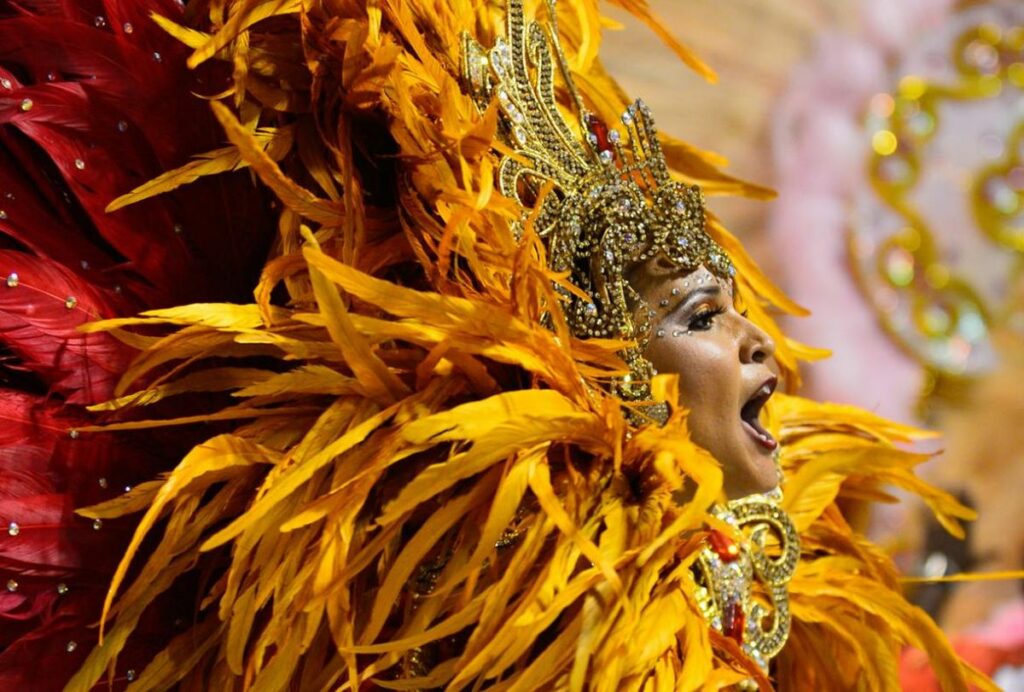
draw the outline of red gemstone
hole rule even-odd
[[[709,540],[712,550],[725,562],[732,562],[738,559],[740,553],[738,545],[725,534],[712,528],[709,532]]]
[[[587,128],[596,137],[598,151],[606,151],[611,149],[609,137],[609,132],[607,127],[596,115],[587,113]]]
[[[728,637],[734,639],[737,643],[742,644],[744,635],[745,625],[745,614],[741,604],[736,600],[729,600],[724,609],[722,621],[723,627],[723,633]]]

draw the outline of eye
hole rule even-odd
[[[724,309],[720,307],[716,308],[711,306],[701,306],[691,317],[688,324],[689,331],[706,331],[710,329],[714,322],[714,318],[723,313]]]

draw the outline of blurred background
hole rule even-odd
[[[722,197],[709,199],[709,208],[741,236],[756,259],[813,316],[787,322],[788,332],[800,341],[833,351],[831,359],[806,366],[804,395],[855,405],[942,433],[942,439],[923,450],[936,453],[922,473],[979,510],[966,542],[952,540],[930,522],[922,508],[898,504],[859,518],[874,537],[890,547],[907,574],[936,577],[964,572],[997,572],[1024,568],[1024,45],[1024,1],[956,2],[948,0],[687,0],[649,0],[654,13],[719,74],[718,85],[687,71],[650,31],[606,4],[611,26],[601,50],[609,70],[633,95],[642,95],[656,113],[660,128],[728,159],[727,173],[774,188],[779,198],[769,202]],[[914,599],[936,616],[970,660],[992,674],[1005,690],[1024,689],[1024,585],[1008,579],[915,587]],[[930,680],[904,660],[906,689],[930,689]]]

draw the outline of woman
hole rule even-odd
[[[892,447],[916,433],[860,412],[773,394],[778,376],[795,387],[799,347],[785,341],[765,311],[769,303],[795,310],[755,268],[732,236],[704,216],[702,195],[669,176],[672,166],[709,191],[744,190],[685,145],[657,136],[642,104],[629,108],[596,59],[599,19],[591,6],[571,5],[533,25],[515,0],[506,7],[398,1],[381,3],[233,4],[183,18],[209,33],[161,19],[164,28],[195,48],[190,64],[230,59],[232,108],[215,100],[213,110],[233,145],[204,159],[209,171],[247,164],[280,201],[277,243],[249,305],[203,303],[98,324],[142,349],[109,407],[172,406],[178,393],[230,391],[233,401],[212,400],[205,414],[113,422],[104,430],[232,421],[189,453],[168,475],[81,513],[100,522],[142,513],[108,593],[100,635],[68,689],[88,689],[109,671],[142,687],[312,689],[474,687],[614,689],[756,685],[795,689],[887,688],[900,645],[926,649],[950,689],[962,689],[973,673],[961,666],[930,619],[903,601],[889,559],[848,527],[833,501],[840,496],[879,497],[881,483],[919,491],[952,528],[965,510],[911,475],[918,458]],[[172,623],[154,658],[127,647],[142,624]],[[179,184],[195,167],[144,187],[115,204],[137,201]],[[781,506],[773,455],[778,444],[789,479]],[[166,598],[192,588],[203,594],[196,608]],[[557,107],[544,80],[549,72],[566,93]],[[94,430],[77,427],[74,438],[87,443]],[[582,138],[561,112],[582,120]],[[525,87],[540,74],[543,90]],[[704,70],[680,45],[680,56]]]

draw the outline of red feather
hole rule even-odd
[[[83,406],[107,399],[132,353],[107,335],[85,334],[78,329],[85,321],[187,302],[240,300],[250,293],[274,229],[267,199],[244,172],[204,180],[110,214],[103,211],[112,199],[203,152],[223,146],[224,137],[198,93],[220,92],[230,78],[230,67],[207,66],[193,73],[183,64],[188,51],[148,19],[151,11],[184,23],[181,6],[174,0],[0,0],[0,689],[60,690],[95,642],[95,627],[105,589],[132,527],[106,523],[98,530],[73,509],[117,496],[125,486],[170,467],[192,441],[187,433],[71,434],[73,430],[102,421]],[[140,668],[171,634],[167,616],[179,603],[148,614],[140,637],[122,654],[114,682],[125,683],[129,666]],[[168,402],[160,406],[189,407],[189,402]]]

